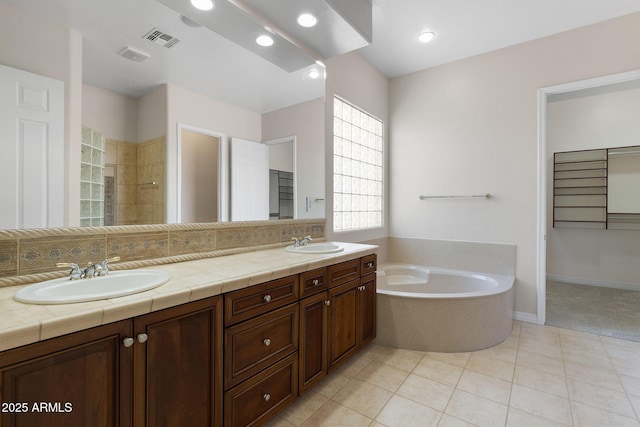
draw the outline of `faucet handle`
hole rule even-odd
[[[56,267],[61,268],[66,267],[70,267],[71,269],[70,273],[69,274],[69,279],[72,280],[76,280],[82,278],[83,274],[83,272],[77,264],[73,263],[63,263],[61,262],[56,264]]]
[[[59,262],[57,264],[56,262],[56,267],[59,268],[70,267],[74,268],[75,265],[77,268],[77,264],[73,263],[69,263]]]
[[[117,256],[116,257],[108,258],[102,261],[99,266],[101,267],[99,272],[98,273],[99,276],[104,276],[108,275],[109,271],[108,263],[111,262],[119,261],[121,257]]]

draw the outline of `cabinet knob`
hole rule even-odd
[[[263,400],[266,402],[268,402],[269,401],[271,397],[269,393],[265,393],[263,396]]]
[[[366,268],[372,268],[373,266],[373,262],[367,262],[365,265]]]
[[[312,283],[315,287],[316,286],[320,283],[318,279],[313,279]]]
[[[131,347],[134,343],[135,342],[133,338],[129,337],[123,339],[123,345],[126,347]]]
[[[271,342],[272,341],[268,338],[267,338],[263,340],[264,345],[266,346],[270,346]]]
[[[331,302],[330,300],[326,300],[325,303],[326,306],[328,306],[332,303]]]
[[[265,302],[270,302],[271,300],[271,295],[267,294],[266,294],[263,299],[264,299]]]
[[[142,333],[137,336],[137,338],[138,342],[143,343],[145,343],[147,341],[148,337],[148,335],[144,333]]]

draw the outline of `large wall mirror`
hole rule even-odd
[[[0,64],[64,82],[63,153],[65,171],[58,173],[60,193],[48,196],[44,204],[64,205],[64,214],[49,226],[129,225],[184,222],[213,222],[230,220],[230,177],[229,140],[239,138],[261,144],[267,141],[287,140],[271,155],[290,159],[288,165],[273,167],[290,185],[278,199],[292,199],[278,205],[278,213],[266,211],[263,218],[324,218],[324,69],[314,61],[293,71],[284,57],[285,68],[274,61],[268,61],[198,23],[196,14],[188,17],[156,0],[55,0],[0,0],[0,38],[9,41],[0,47]],[[2,220],[0,229],[38,227],[37,222]],[[17,183],[6,181],[3,174],[3,188],[17,187]],[[43,182],[48,179],[46,174],[39,174],[34,181]],[[31,175],[41,169],[36,162]]]

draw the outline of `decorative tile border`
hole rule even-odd
[[[90,262],[98,262],[108,257],[121,256],[121,262],[114,265],[128,268],[185,261],[192,259],[206,258],[251,251],[288,244],[294,236],[299,237],[310,235],[316,239],[324,239],[326,219],[310,219],[191,224],[179,224],[103,227],[14,230],[0,230],[0,288],[65,276],[66,271],[57,271],[56,262],[73,262],[82,266]]]

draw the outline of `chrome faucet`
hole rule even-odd
[[[294,247],[306,246],[312,239],[310,235],[302,238],[294,237],[291,239],[294,240]]]
[[[104,276],[108,275],[109,271],[108,263],[111,262],[115,262],[120,260],[120,256],[115,256],[117,257],[108,258],[104,260],[100,263],[101,270],[98,275],[100,276]]]
[[[89,262],[86,268],[82,269],[75,263],[57,263],[56,266],[60,268],[63,267],[71,267],[71,270],[69,274],[69,279],[72,280],[85,279],[92,278],[98,276],[106,276],[109,272],[108,263],[112,261],[116,261],[120,260],[120,257],[115,257],[111,258],[107,258],[100,263],[95,263]]]
[[[92,278],[99,275],[102,270],[102,268],[100,264],[94,264],[90,262],[89,262],[83,273],[82,278]]]
[[[77,264],[73,263],[58,263],[55,265],[59,268],[66,267],[71,267],[71,270],[69,274],[69,280],[77,280],[82,278],[83,276],[83,272]]]

